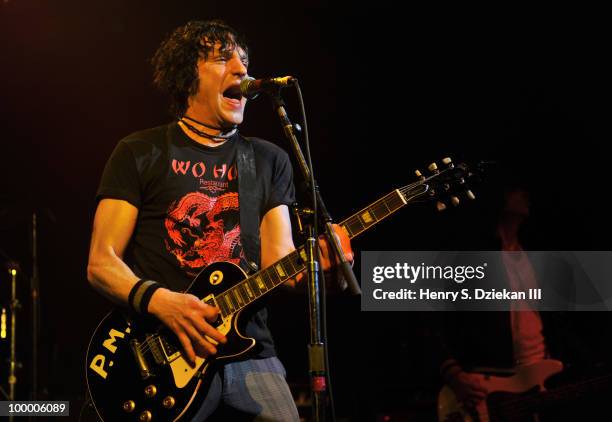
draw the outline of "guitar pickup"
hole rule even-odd
[[[164,337],[160,336],[158,339],[161,350],[160,352],[166,358],[162,358],[166,364],[172,362],[181,356],[180,350],[171,343]]]
[[[162,366],[160,365],[165,365],[169,362],[164,357],[162,340],[160,336],[151,336],[153,335],[147,337],[147,343],[149,344],[151,353],[156,364]]]

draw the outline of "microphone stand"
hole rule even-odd
[[[319,283],[318,271],[320,267],[317,257],[316,249],[317,245],[315,235],[314,225],[320,222],[325,228],[325,233],[328,242],[339,264],[348,286],[349,292],[353,294],[360,294],[361,292],[355,276],[350,265],[346,259],[339,243],[334,234],[331,216],[325,206],[316,183],[314,181],[315,198],[319,221],[309,221],[315,219],[307,219],[307,226],[304,232],[308,235],[305,247],[309,299],[310,339],[308,348],[309,362],[309,371],[311,378],[311,387],[313,396],[313,420],[317,422],[325,420],[325,399],[327,388],[326,382],[327,372],[325,354],[325,346],[321,324],[321,303],[320,299],[321,287]],[[295,126],[291,122],[285,110],[285,104],[280,95],[280,87],[269,91],[273,104],[274,109],[280,120],[286,137],[289,141],[307,187],[312,190],[312,175],[297,139]]]

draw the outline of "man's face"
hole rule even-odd
[[[248,59],[244,50],[237,46],[226,50],[220,50],[221,42],[216,42],[213,51],[209,53],[206,59],[200,58],[197,65],[199,80],[198,92],[190,98],[190,107],[195,112],[193,117],[201,119],[208,124],[225,128],[240,124],[243,120],[243,116],[246,99],[241,96],[239,86],[242,79],[247,75]]]

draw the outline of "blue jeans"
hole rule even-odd
[[[211,416],[233,421],[290,422],[299,421],[297,409],[285,378],[286,372],[281,362],[275,357],[264,359],[254,359],[226,364],[219,372],[214,375],[208,394],[192,421],[197,422],[203,421]]]

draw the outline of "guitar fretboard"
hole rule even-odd
[[[391,192],[382,198],[350,217],[340,223],[340,226],[346,230],[350,238],[352,238],[360,234],[407,204],[407,201],[399,189]]]
[[[216,296],[217,303],[224,318],[238,311],[267,293],[284,282],[302,271],[305,267],[303,263],[304,259],[299,255],[304,254],[303,247],[286,256],[269,267],[245,279],[226,291]]]
[[[238,311],[264,295],[305,269],[305,263],[306,257],[304,249],[300,248],[286,256],[267,268],[260,271],[240,282],[226,291],[216,296],[217,303],[224,318]],[[396,211],[408,203],[407,199],[401,191],[397,189],[338,224],[345,229],[351,239],[357,236]]]
[[[600,392],[609,391],[612,387],[612,375],[606,375],[594,379],[586,380],[552,390],[542,392],[525,397],[521,396],[507,399],[495,404],[495,412],[502,415],[509,420],[523,420],[527,414],[528,416],[546,409],[547,406],[552,406],[557,405],[560,401],[567,400],[577,399],[586,395]]]

